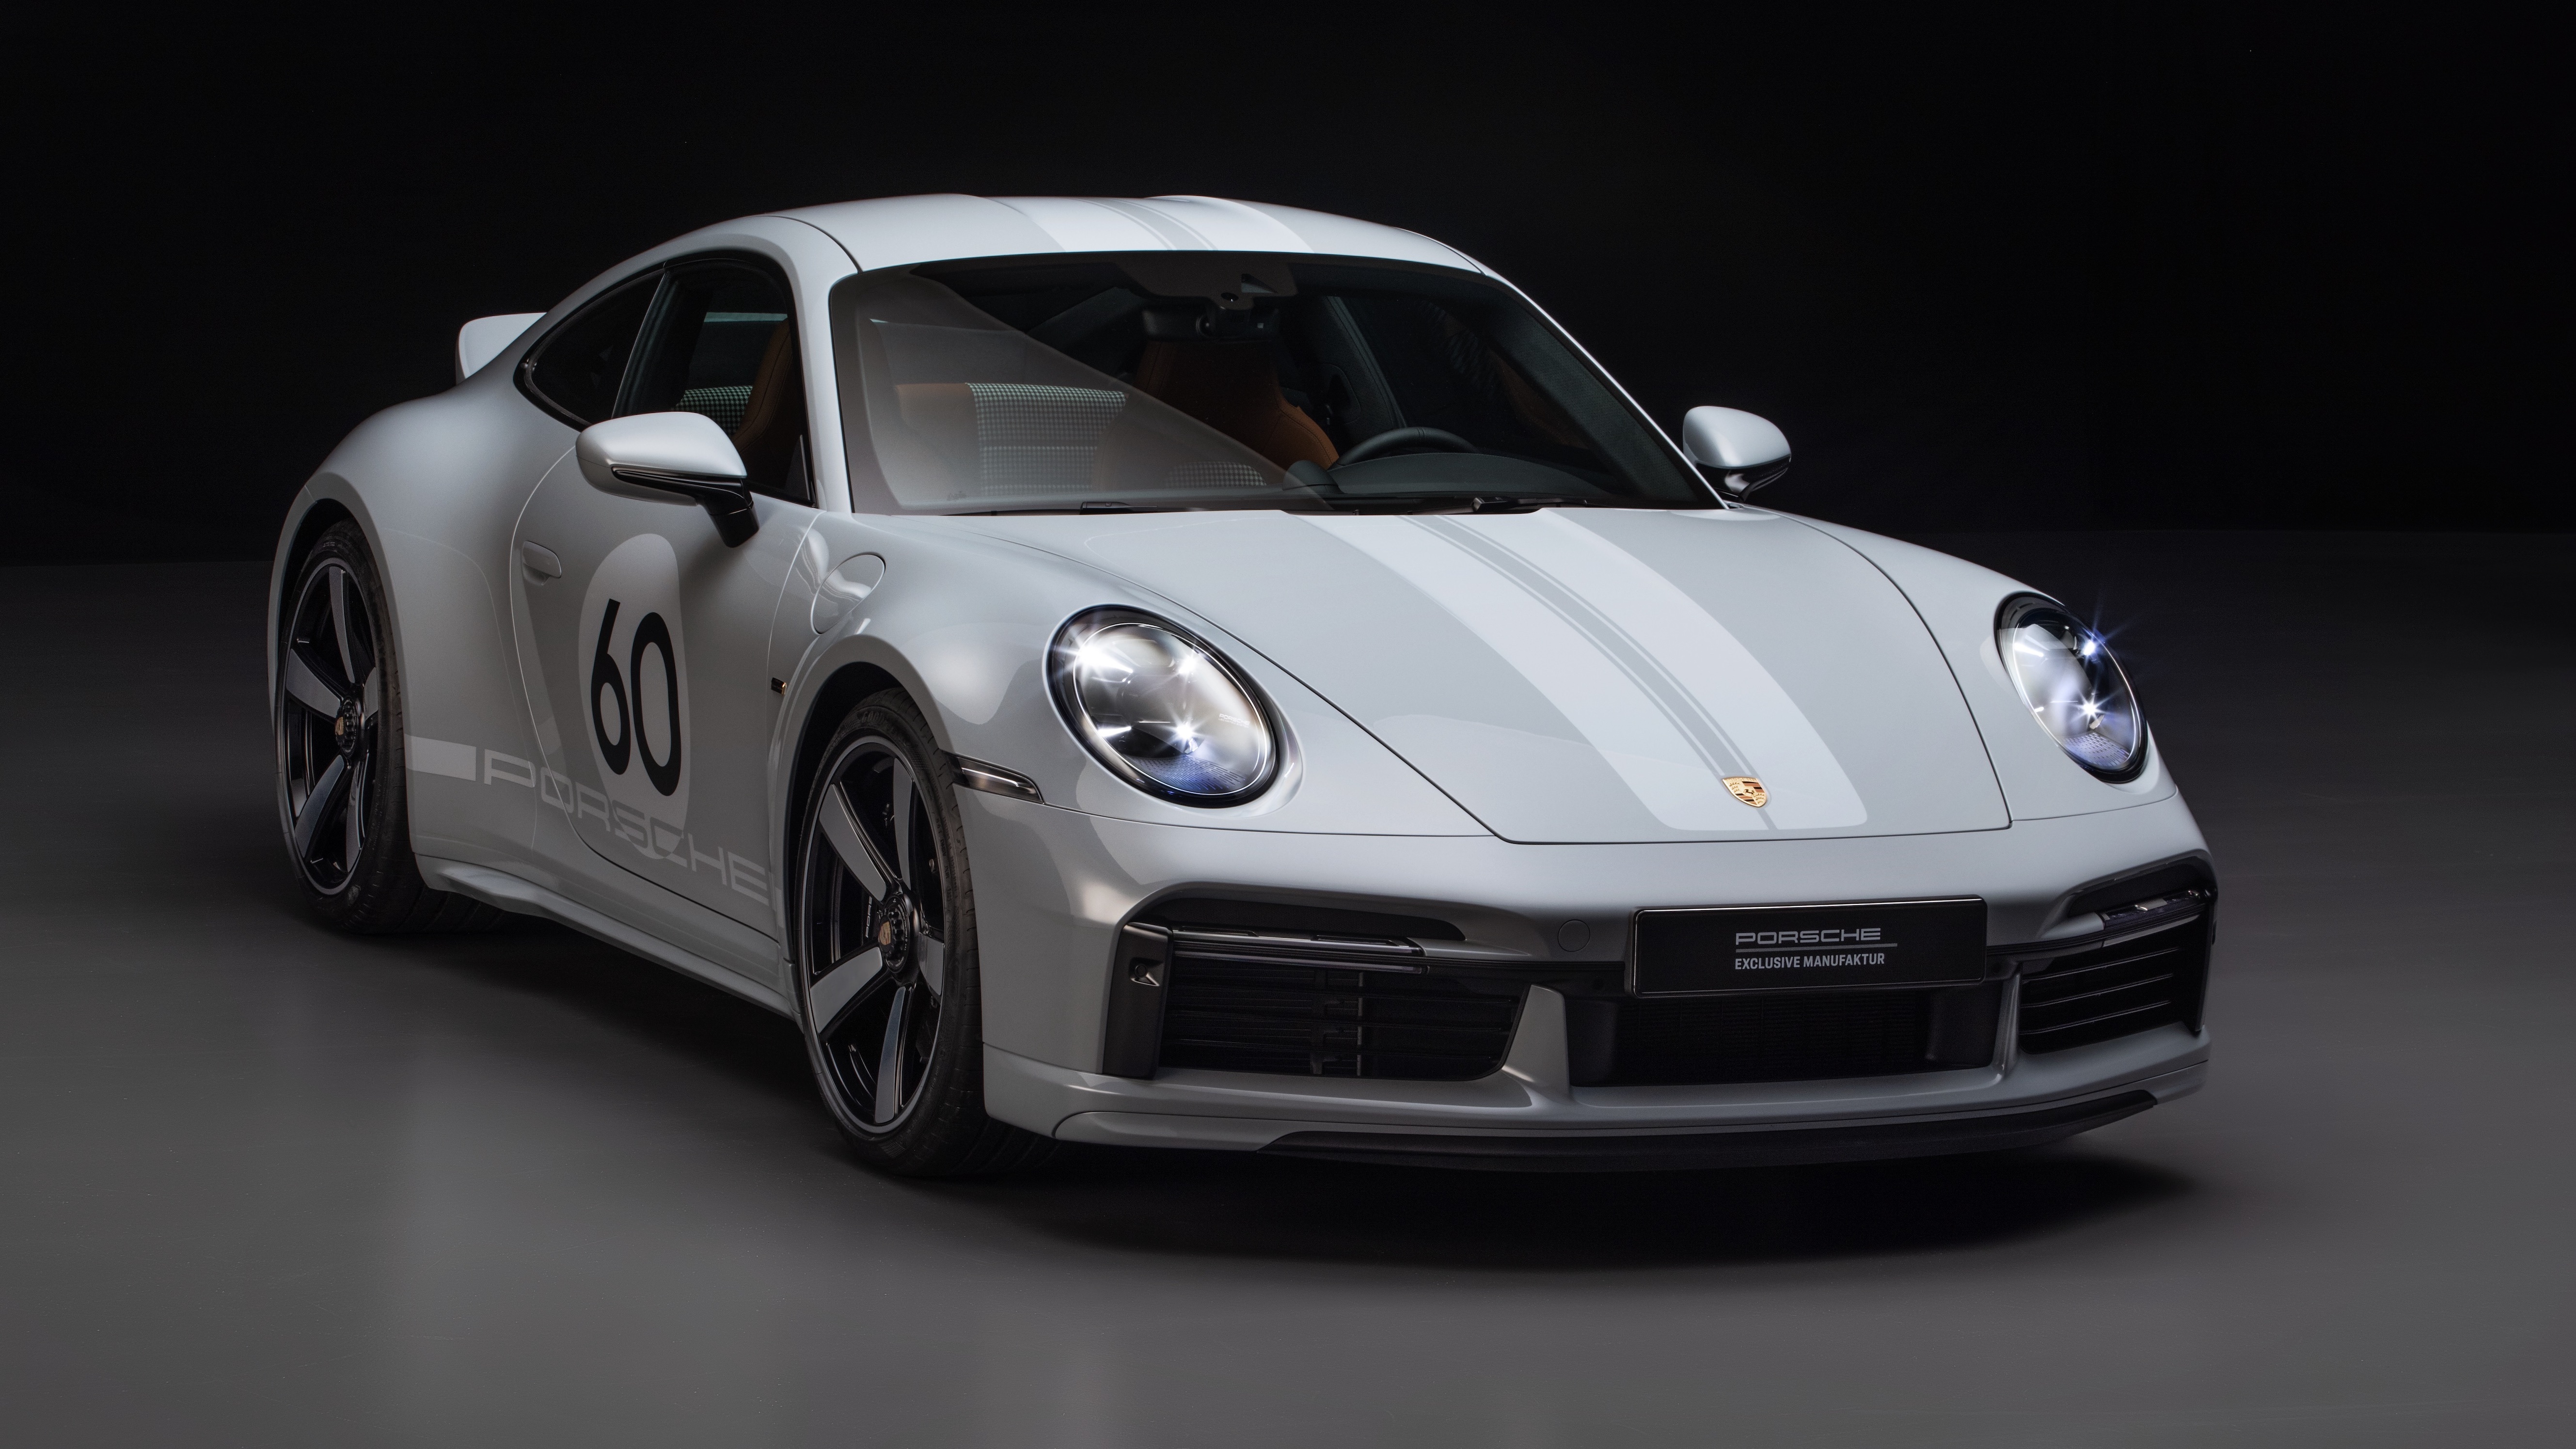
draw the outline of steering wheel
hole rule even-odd
[[[1428,427],[1398,427],[1367,438],[1340,455],[1335,467],[1357,463],[1398,448],[1413,447],[1428,447],[1452,452],[1473,454],[1479,451],[1471,442],[1453,433]]]

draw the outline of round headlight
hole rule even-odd
[[[2006,602],[1997,618],[1999,654],[2036,720],[2076,762],[2098,777],[2117,782],[2137,777],[2145,763],[2147,732],[2129,684],[2105,642],[2056,603],[2024,595]]]
[[[1173,624],[1136,611],[1100,608],[1078,616],[1060,629],[1050,656],[1050,680],[1054,699],[1068,726],[1105,767],[1145,792],[1190,805],[1215,806],[1238,803],[1260,793],[1274,777],[1279,753],[1273,723],[1258,694],[1219,653]]]

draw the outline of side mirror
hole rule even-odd
[[[1683,425],[1684,452],[1695,463],[1716,474],[1719,486],[1732,495],[1742,496],[1779,479],[1788,469],[1792,460],[1789,443],[1779,427],[1752,413],[1719,406],[1698,406],[1687,412]]]
[[[739,546],[759,529],[743,461],[731,440],[714,420],[695,412],[665,412],[632,415],[595,424],[579,434],[575,450],[581,472],[592,485],[612,494],[674,502],[693,502],[704,508],[727,547]]]

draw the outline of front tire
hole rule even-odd
[[[484,929],[506,918],[493,907],[426,886],[409,842],[401,688],[392,663],[383,590],[361,531],[345,520],[324,531],[298,565],[281,607],[275,700],[281,819],[291,860],[308,905],[336,928],[360,934]]]
[[[801,800],[794,881],[795,1002],[821,1095],[842,1133],[863,1161],[899,1175],[930,1177],[991,1173],[1031,1165],[1052,1153],[1052,1141],[989,1119],[982,1107],[979,977],[973,904],[953,762],[936,744],[918,709],[899,691],[885,691],[859,703],[836,729]]]

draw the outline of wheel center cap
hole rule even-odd
[[[356,753],[360,738],[360,723],[357,712],[357,705],[353,702],[344,702],[338,716],[334,719],[333,731],[337,748],[344,757]]]
[[[910,934],[908,929],[909,901],[898,891],[887,900],[875,934],[875,943],[888,970],[901,966],[907,954]]]

